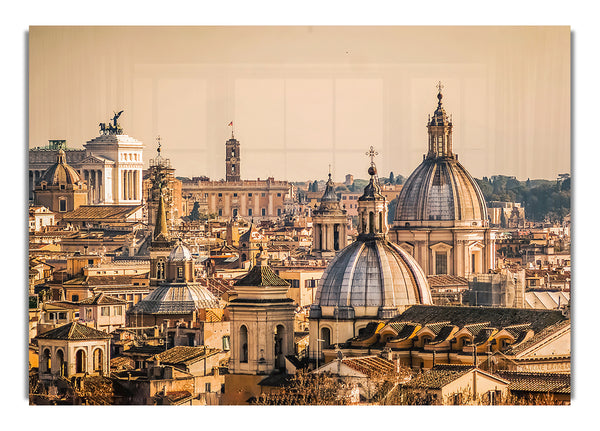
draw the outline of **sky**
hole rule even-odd
[[[125,110],[119,120],[125,133],[143,142],[145,163],[156,154],[156,137],[160,135],[163,155],[171,160],[178,176],[208,176],[212,179],[225,178],[225,142],[233,131],[241,146],[241,177],[247,179],[272,177],[293,182],[326,178],[330,165],[334,181],[343,181],[346,174],[366,179],[369,161],[365,153],[373,145],[379,154],[375,160],[380,176],[409,174],[417,167],[427,149],[427,119],[437,106],[437,83],[442,81],[443,105],[454,121],[453,146],[461,162],[473,176],[511,175],[521,179],[555,179],[559,173],[570,173],[571,156],[570,31],[569,26],[473,26],[469,27],[405,26],[194,26],[152,27],[34,26],[29,29],[29,147],[46,146],[48,139],[66,139],[69,147],[78,148],[99,134],[98,123],[109,121],[115,111]]]

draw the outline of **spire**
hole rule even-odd
[[[164,241],[168,240],[168,232],[166,218],[166,213],[162,190],[160,192],[159,202],[158,206],[155,226],[154,233],[154,241],[164,240]]]
[[[336,192],[335,194],[334,185],[335,185],[331,177],[331,173],[330,172],[328,176],[328,180],[326,183],[325,191],[321,199],[321,202],[338,202],[338,198]]]

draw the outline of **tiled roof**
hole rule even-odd
[[[430,322],[449,321],[454,325],[461,327],[470,324],[488,322],[486,326],[494,327],[499,329],[505,327],[525,323],[531,323],[531,329],[537,332],[558,322],[565,320],[561,312],[556,310],[541,310],[510,308],[478,307],[461,307],[439,306],[414,305],[398,316],[391,321],[408,321],[417,322],[424,325]]]
[[[132,281],[133,275],[101,275],[97,276],[95,275],[93,276],[86,276],[78,277],[74,279],[66,281],[62,284],[69,285],[80,285],[94,286],[115,285],[131,285]],[[134,277],[137,279],[138,277]]]
[[[445,322],[441,322],[429,323],[425,325],[425,326],[437,335],[441,329],[449,325],[451,321],[443,321]]]
[[[276,275],[268,265],[263,265],[259,263],[252,268],[245,276],[235,282],[234,286],[289,286],[289,283]]]
[[[127,301],[108,295],[105,295],[104,293],[100,293],[92,297],[86,298],[80,301],[79,304],[84,305],[105,305],[116,304],[114,305],[123,304],[127,304]]]
[[[571,383],[570,374],[550,373],[521,372],[511,371],[497,371],[496,374],[506,380],[510,381],[508,388],[512,391],[534,392],[543,393],[550,393],[571,394]]]
[[[504,352],[507,355],[516,355],[520,353],[539,342],[553,333],[558,331],[570,325],[570,320],[561,320],[552,325],[549,326],[538,332],[531,338],[523,343],[518,344],[517,341]]]
[[[455,286],[468,287],[468,280],[464,277],[455,276],[451,275],[431,275],[427,276],[427,280],[430,286],[430,287]]]
[[[104,222],[123,221],[133,213],[139,209],[142,205],[83,205],[78,208],[70,212],[62,218],[65,220],[73,221],[82,220],[96,220]]]
[[[100,331],[77,322],[72,322],[44,333],[35,337],[38,339],[67,340],[107,339],[112,337],[104,331]]]
[[[361,334],[355,337],[351,339],[355,340],[366,340],[370,338],[375,334],[380,322],[375,321],[377,322],[369,322],[365,328],[363,329]]]
[[[398,333],[398,334],[392,341],[405,339],[412,335],[415,331],[415,330],[418,325],[413,323],[406,323],[401,329]]]
[[[152,356],[151,360],[155,360],[158,359],[161,363],[174,364],[190,364],[219,352],[219,349],[207,348],[203,346],[198,347],[184,346],[177,346]]]
[[[432,344],[440,343],[447,340],[452,334],[452,332],[456,327],[453,325],[446,325],[440,330],[434,339],[431,343]]]
[[[110,367],[111,369],[122,370],[131,370],[135,369],[135,363],[133,359],[129,357],[121,356],[117,357],[111,358],[110,363]]]
[[[531,325],[528,323],[523,323],[525,324],[514,325],[503,328],[505,330],[511,334],[516,340],[522,332],[525,331],[529,329]]]
[[[366,356],[364,357],[354,357],[342,359],[342,363],[349,367],[370,377],[375,376],[379,376],[388,374],[394,371],[395,368],[394,363],[378,356]]]
[[[404,386],[408,387],[428,389],[441,389],[446,385],[472,370],[474,367],[470,365],[437,365],[429,370],[417,376],[405,384]]]

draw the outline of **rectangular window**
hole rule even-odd
[[[211,392],[211,384],[212,383],[209,382],[205,383],[205,392]]]
[[[447,257],[446,252],[436,252],[435,254],[436,274],[447,274]]]
[[[88,265],[93,265],[94,262],[93,259],[88,259]]]
[[[218,215],[221,216],[222,216],[222,209],[219,209],[218,211]]]
[[[222,193],[218,193],[218,197],[222,197]]]
[[[67,210],[67,204],[66,200],[62,199],[60,200],[59,201],[59,212],[66,212]]]
[[[67,318],[67,313],[65,312],[59,312],[58,315],[58,319],[61,320],[66,320]]]
[[[236,197],[237,197],[237,193],[233,193],[233,196]]]
[[[123,315],[122,314],[122,306],[115,306],[114,309],[114,315],[119,316]]]
[[[229,351],[230,349],[230,336],[223,336],[222,338],[223,350],[225,351]]]
[[[72,294],[71,301],[74,302],[80,301],[79,300],[79,295],[74,294],[73,296]]]
[[[252,216],[252,208],[249,208],[248,211],[248,216]]]
[[[265,197],[265,193],[261,193],[261,197]]]
[[[266,209],[264,208],[262,208],[261,211],[262,216],[265,216],[266,214]]]
[[[87,308],[89,309],[86,309],[86,320],[92,320],[93,318],[93,310],[91,308]]]
[[[277,197],[281,197],[281,193],[277,193]]]
[[[278,208],[277,211],[277,215],[280,216],[281,216],[281,208]]]
[[[101,316],[109,316],[110,314],[110,307],[106,306],[102,307],[101,308]]]
[[[248,197],[252,197],[252,193],[248,193]]]
[[[183,267],[179,267],[177,268],[178,278],[183,278]]]

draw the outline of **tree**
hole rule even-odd
[[[199,209],[200,205],[198,201],[195,201],[194,204],[193,208],[190,214],[190,218],[192,221],[196,221],[200,220],[200,214]]]
[[[389,182],[390,184],[394,184],[395,177],[394,176],[393,172],[390,172],[389,178]]]

